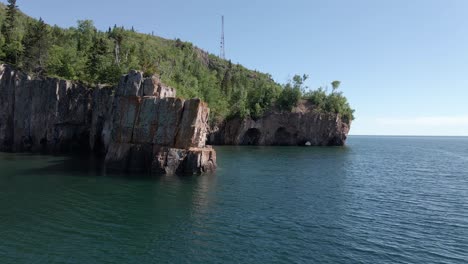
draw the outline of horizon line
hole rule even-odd
[[[424,135],[410,134],[406,135],[402,134],[348,134],[348,136],[375,136],[394,137],[468,137],[468,135]]]

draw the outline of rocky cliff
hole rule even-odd
[[[175,90],[162,84],[157,77],[144,78],[141,72],[133,71],[122,77],[117,87],[98,86],[93,89],[82,84],[53,78],[34,79],[7,65],[0,65],[0,151],[20,152],[25,151],[53,153],[76,151],[94,151],[105,155],[106,168],[128,171],[148,171],[167,174],[178,173],[200,173],[216,169],[216,152],[210,147],[205,145],[208,126],[209,109],[205,103],[198,99],[183,100],[175,97]]]
[[[212,129],[208,138],[208,143],[214,145],[272,145],[295,146],[340,146],[344,145],[351,125],[336,114],[326,113],[314,110],[314,107],[305,102],[301,102],[298,107],[294,108],[292,112],[285,112],[272,110],[259,119],[254,120],[250,118],[242,119],[237,118],[226,121],[219,126]]]

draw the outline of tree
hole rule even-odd
[[[292,80],[292,84],[293,88],[295,88],[299,89],[302,93],[306,93],[308,88],[309,87],[304,85],[304,84],[307,79],[308,79],[308,75],[304,74],[302,76],[298,75],[294,75],[293,79]],[[290,82],[291,84],[291,81]]]
[[[177,89],[177,95],[185,98],[198,97],[208,101],[212,111],[210,122],[223,120],[227,117],[261,117],[274,106],[289,111],[299,102],[301,94],[314,103],[321,112],[335,112],[352,120],[352,110],[340,96],[340,90],[334,92],[332,97],[325,91],[311,92],[307,86],[308,76],[303,74],[292,77],[288,85],[281,85],[275,82],[270,75],[248,69],[237,63],[232,63],[199,49],[192,44],[179,39],[171,40],[136,32],[116,26],[100,31],[95,28],[92,21],[86,20],[78,21],[77,26],[70,28],[50,27],[16,10],[16,1],[9,0],[10,10],[7,17],[6,9],[0,9],[0,59],[4,62],[7,53],[11,55],[9,61],[26,70],[72,80],[81,80],[93,83],[116,84],[124,73],[131,69],[143,70],[146,77],[155,73],[159,74],[162,82]],[[28,48],[23,52],[23,43]],[[8,46],[6,42],[7,34],[9,39]]]
[[[340,81],[336,80],[331,83],[332,87],[332,93],[335,93],[338,89],[341,83]]]
[[[13,64],[18,64],[18,59],[22,51],[22,47],[19,34],[17,28],[17,21],[18,7],[16,4],[16,0],[8,0],[8,3],[6,11],[6,18],[2,26],[1,31],[4,39],[3,42],[2,49],[4,53],[3,57],[6,62]]]
[[[231,69],[229,68],[228,68],[225,73],[222,79],[221,84],[221,88],[223,92],[227,95],[230,95],[231,91],[232,82],[231,78],[232,79]]]
[[[77,24],[77,33],[76,37],[78,41],[77,46],[78,51],[88,52],[88,51],[93,44],[93,38],[95,37],[96,31],[93,21],[89,20],[78,20]]]
[[[121,60],[120,55],[120,54],[122,43],[125,37],[125,32],[123,28],[120,28],[115,25],[113,29],[109,34],[109,38],[113,40],[114,42],[114,52],[115,60],[114,60],[116,65],[120,65]]]
[[[93,82],[97,81],[99,74],[102,70],[104,65],[105,56],[107,53],[107,46],[103,38],[99,37],[95,37],[93,40],[93,46],[89,49],[87,58],[85,72],[86,70],[86,75],[89,81]]]
[[[303,96],[312,103],[313,103],[314,107],[319,110],[324,110],[326,106],[328,96],[325,91],[322,87],[321,87],[316,90],[312,91],[310,91]]]
[[[16,4],[16,0],[8,0],[8,3],[6,11],[6,18],[4,23],[2,27],[2,33],[5,37],[6,42],[10,42],[13,41],[14,34],[13,36],[13,34],[16,27],[16,23],[17,17],[18,7]]]
[[[48,56],[48,52],[50,47],[49,36],[49,30],[47,26],[44,21],[40,17],[39,21],[30,23],[28,26],[26,34],[23,41],[24,49],[24,66],[25,70],[31,72],[40,74],[45,71],[46,61]]]
[[[4,51],[5,43],[5,39],[2,32],[1,31],[0,29],[0,60],[6,57],[4,56],[6,55]]]
[[[307,92],[303,97],[313,104],[315,109],[321,112],[330,113],[334,113],[339,115],[343,118],[344,122],[348,123],[354,119],[354,110],[350,106],[345,96],[343,96],[342,92],[336,92],[340,85],[340,81],[334,81],[331,83],[333,90],[329,95],[322,87],[316,90]]]
[[[301,91],[300,86],[295,86],[290,83],[289,83],[287,84],[286,84],[279,97],[277,101],[278,105],[281,110],[290,111],[297,105],[302,95]]]
[[[333,93],[329,95],[328,96],[326,101],[325,110],[330,113],[334,113],[338,114],[342,116],[345,122],[349,124],[350,121],[354,120],[354,110],[352,109],[347,101],[346,97],[344,97],[340,92],[338,93]]]
[[[142,70],[143,71],[145,76],[150,76],[158,72],[157,64],[156,63],[156,59],[151,50],[145,45],[145,41],[139,41],[136,46],[135,51],[135,55],[134,59],[136,66],[132,65],[132,67],[136,67]]]

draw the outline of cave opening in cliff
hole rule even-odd
[[[243,137],[241,144],[244,145],[258,145],[260,140],[261,134],[260,130],[256,128],[251,128],[247,130]]]
[[[292,137],[291,139],[291,134],[287,131],[285,127],[281,127],[277,129],[275,133],[275,145],[291,145]]]

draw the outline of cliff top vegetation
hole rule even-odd
[[[46,24],[42,19],[37,20],[26,15],[18,9],[16,0],[8,0],[7,6],[0,3],[0,61],[14,65],[34,76],[42,75],[86,82],[90,84],[116,84],[121,75],[132,69],[141,70],[147,75],[158,74],[163,82],[177,89],[178,95],[185,98],[198,97],[206,101],[212,110],[212,122],[216,123],[231,117],[260,117],[267,111],[274,108],[283,111],[289,111],[303,98],[310,100],[319,111],[338,113],[348,122],[354,119],[353,112],[345,97],[334,88],[332,92],[327,93],[325,89],[311,91],[303,85],[307,77],[296,75],[289,83],[282,85],[275,82],[271,75],[248,69],[240,65],[206,52],[189,42],[185,42],[179,39],[170,40],[149,34],[140,33],[135,29],[114,25],[103,31],[98,30],[91,20],[79,20],[75,27],[63,28]]]

